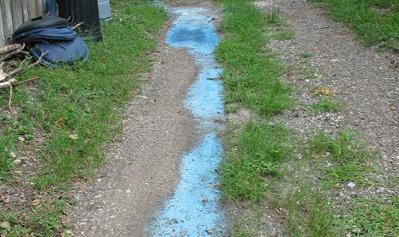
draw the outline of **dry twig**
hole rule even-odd
[[[11,44],[13,45],[8,45],[0,48],[0,55],[8,53],[17,49],[23,49],[25,46],[21,44]]]
[[[81,22],[79,23],[73,27],[72,28],[73,30],[83,24],[83,22]]]

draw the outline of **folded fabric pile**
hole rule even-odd
[[[72,28],[67,25],[67,20],[56,16],[48,15],[46,16],[41,16],[30,20],[24,23],[16,29],[12,36],[13,36],[13,43],[26,43],[31,50],[32,55],[38,60],[40,59],[40,64],[49,67],[55,67],[68,66],[73,67],[78,62],[85,62],[89,56],[89,50],[86,44],[76,33]]]

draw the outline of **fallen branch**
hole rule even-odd
[[[72,28],[73,30],[83,24],[83,22],[81,22],[79,23],[73,27]]]
[[[30,68],[40,63],[41,60],[43,56],[49,53],[49,51],[45,51],[47,52],[42,53],[40,57],[38,58],[36,62],[28,66],[27,68]]]
[[[0,88],[6,88],[10,86],[11,85],[17,81],[13,78],[9,79],[8,81],[0,83]]]
[[[5,80],[6,78],[11,76],[17,73],[23,69],[25,68],[23,67],[26,62],[32,58],[33,57],[27,57],[21,62],[17,68],[8,73],[5,73],[3,70],[3,66],[4,62],[0,63],[0,81]],[[33,63],[26,67],[26,69],[30,68],[40,63],[42,57],[48,53],[48,51],[45,51],[47,52],[41,54],[41,55],[35,63]]]
[[[10,83],[9,88],[9,92],[10,94],[8,104],[10,113],[11,111],[11,107],[12,93],[12,83]]]
[[[0,59],[0,62],[2,62],[14,57],[19,54],[22,55],[26,55],[26,51],[25,51],[22,49],[17,49],[8,53]]]
[[[0,48],[0,55],[8,53],[17,49],[23,49],[25,47],[24,44],[11,44],[13,45],[8,45]]]
[[[33,57],[28,57],[26,58],[20,63],[18,67],[8,73],[7,76],[8,77],[12,75],[17,73],[18,72],[23,69],[23,66],[26,62],[32,58]]]
[[[38,76],[31,78],[23,81],[12,83],[12,85],[16,85],[24,83],[35,80],[39,79],[41,77],[36,77]]]

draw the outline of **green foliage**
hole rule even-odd
[[[221,176],[221,181],[223,190],[222,195],[228,199],[239,199],[257,201],[263,197],[266,186],[264,181],[266,177],[273,177],[280,176],[283,172],[281,166],[286,157],[290,155],[291,151],[288,133],[281,125],[271,126],[264,122],[251,122],[247,123],[243,130],[236,139],[236,144],[237,150],[230,152],[226,155],[226,160],[222,165],[223,174]]]
[[[288,197],[282,198],[282,204],[287,208],[286,213],[288,227],[293,236],[336,236],[333,229],[334,220],[333,217],[333,211],[330,202],[329,204],[326,197],[323,193],[313,190],[307,183],[297,189],[290,192]]]
[[[328,153],[327,159],[330,159],[331,165],[325,169],[326,173],[331,181],[334,183],[341,183],[351,181],[359,185],[364,185],[370,183],[367,178],[372,172],[376,172],[376,169],[367,162],[374,157],[373,153],[369,150],[365,144],[359,139],[359,135],[353,132],[345,131],[339,132],[332,137],[326,135],[323,131],[319,131],[314,138],[309,140],[307,156],[310,159],[316,159]]]
[[[280,112],[291,104],[289,94],[290,88],[282,83],[279,78],[281,74],[282,66],[264,46],[267,42],[267,38],[265,35],[267,21],[275,21],[276,16],[268,18],[264,15],[252,4],[236,4],[227,4],[225,8],[223,21],[220,28],[227,36],[220,43],[217,50],[217,58],[224,67],[224,71],[222,76],[226,94],[224,98],[226,103],[241,103],[262,115],[269,116]]]
[[[311,105],[311,110],[317,112],[335,112],[340,110],[344,108],[345,106],[343,102],[337,101],[328,97],[320,97],[318,102],[315,103]]]
[[[383,198],[376,196],[362,198],[354,202],[345,212],[346,217],[341,219],[340,220],[339,224],[341,228],[345,228],[359,236],[399,236],[399,196],[394,196]]]
[[[362,1],[354,0],[311,0],[315,2],[325,2],[330,10],[329,14],[332,19],[342,21],[347,25],[353,28],[356,34],[367,47],[376,44],[384,48],[388,47],[399,50],[399,2],[396,0],[366,0]]]

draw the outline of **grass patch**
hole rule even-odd
[[[292,149],[288,131],[280,125],[271,126],[264,122],[256,122],[252,121],[247,123],[243,130],[238,136],[234,145],[238,149],[227,153],[225,162],[222,165],[223,174],[221,176],[222,190],[222,196],[227,199],[232,200],[248,200],[256,202],[264,196],[266,188],[265,182],[267,177],[277,177],[283,174],[282,163],[286,157],[290,155]]]
[[[345,104],[343,102],[334,100],[334,99],[327,97],[319,97],[319,101],[310,105],[311,112],[312,111],[317,113],[322,112],[336,112],[344,108],[345,108]]]
[[[281,197],[280,205],[284,206],[283,213],[287,219],[287,227],[292,235],[293,236],[336,236],[333,227],[334,220],[333,215],[333,211],[331,205],[328,201],[327,195],[320,192],[313,187],[313,188],[308,184],[303,184],[302,186],[288,193],[286,197]]]
[[[297,55],[304,58],[309,58],[313,56],[313,54],[309,52],[304,52]]]
[[[223,21],[219,29],[223,31],[226,36],[221,41],[217,49],[217,60],[224,65],[224,71],[221,75],[225,89],[225,95],[224,99],[226,103],[239,103],[251,109],[264,116],[270,116],[280,112],[291,105],[291,101],[289,95],[290,88],[282,83],[280,79],[282,66],[264,46],[267,42],[266,30],[267,22],[279,22],[278,18],[273,11],[268,17],[259,11],[256,7],[251,4],[232,1],[225,5]]]
[[[364,142],[360,140],[359,134],[348,131],[339,131],[333,136],[328,136],[321,130],[311,139],[309,139],[305,156],[309,159],[316,162],[317,159],[327,160],[331,163],[325,169],[328,180],[334,183],[354,182],[358,185],[363,185],[370,184],[369,175],[373,172],[377,172],[373,166],[368,163],[375,157],[375,153],[369,150]]]
[[[383,198],[376,196],[362,198],[356,201],[346,210],[345,214],[348,217],[341,219],[339,223],[340,227],[346,229],[359,236],[399,236],[399,196],[392,196]]]
[[[272,35],[273,38],[277,40],[288,40],[294,38],[295,34],[293,31],[287,29],[283,29],[281,30],[277,33]]]
[[[365,46],[369,46],[377,44],[383,48],[388,47],[399,50],[399,2],[395,0],[369,0],[365,1],[349,0],[311,0],[314,2],[322,2],[327,4],[323,5],[329,8],[329,16],[334,19],[344,22],[347,25],[354,29],[355,33]]]
[[[104,144],[112,142],[121,130],[121,108],[137,93],[140,83],[139,75],[150,70],[152,60],[149,54],[156,46],[154,36],[168,17],[164,11],[146,1],[112,1],[113,15],[116,20],[102,26],[103,42],[87,42],[90,52],[90,58],[86,63],[75,65],[74,69],[66,68],[51,69],[39,67],[32,68],[19,76],[18,80],[23,80],[39,75],[40,79],[36,82],[18,86],[14,88],[11,119],[3,118],[0,122],[1,136],[0,141],[0,182],[7,181],[14,188],[27,180],[29,184],[26,188],[33,192],[26,198],[35,198],[38,191],[46,196],[51,196],[52,190],[67,190],[76,181],[89,179],[104,159]],[[40,209],[13,205],[10,199],[10,204],[0,207],[1,221],[7,220],[11,223],[12,231],[7,235],[22,236],[29,228],[29,232],[39,236],[60,235],[65,227],[61,221],[58,207],[67,212],[67,208],[55,200],[45,201]],[[11,151],[19,158],[25,156],[36,161],[27,168],[14,166]],[[0,97],[0,107],[7,107],[8,93],[2,93]],[[30,173],[37,173],[33,177]]]

